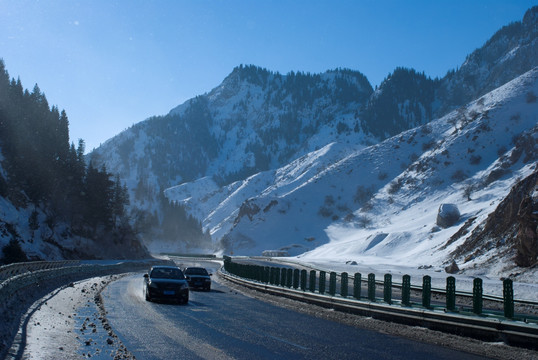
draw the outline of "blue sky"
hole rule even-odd
[[[0,0],[0,56],[4,61],[11,77],[20,77],[24,87],[31,89],[37,83],[51,104],[66,110],[70,121],[70,140],[85,139],[88,151],[134,124],[154,115],[162,115],[186,100],[209,91],[216,86],[239,64],[252,64],[285,74],[292,70],[316,73],[339,67],[361,71],[375,87],[398,66],[411,67],[432,77],[442,77],[449,70],[460,66],[470,52],[481,46],[502,26],[522,19],[525,11],[537,1],[460,0],[388,1],[381,0],[331,1],[306,0],[284,1],[260,0],[195,1],[171,0],[167,1],[59,0],[42,1]]]

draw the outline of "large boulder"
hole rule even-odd
[[[458,207],[454,204],[441,204],[438,211],[437,219],[436,223],[439,227],[446,228],[451,227],[459,221],[460,217],[460,213]]]

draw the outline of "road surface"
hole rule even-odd
[[[145,301],[142,290],[143,278],[141,273],[123,278],[110,284],[103,292],[103,299],[110,325],[129,350],[139,359],[373,359],[476,359],[480,357],[442,347],[388,335],[343,324],[293,311],[245,296],[225,286],[213,275],[212,291],[208,292],[191,291],[189,304],[158,303]],[[212,271],[215,275],[216,266],[205,263]]]

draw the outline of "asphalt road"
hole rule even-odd
[[[479,357],[442,347],[379,333],[299,313],[247,297],[219,283],[218,279],[214,274],[211,292],[191,291],[189,305],[148,302],[144,300],[142,290],[143,278],[141,273],[111,283],[102,293],[109,323],[128,349],[139,359],[427,359],[478,359]],[[217,266],[208,263],[200,265],[208,267],[215,273]]]

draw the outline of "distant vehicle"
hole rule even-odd
[[[153,266],[147,274],[144,274],[144,294],[146,301],[151,301],[154,299],[170,299],[175,300],[181,303],[188,303],[189,297],[189,286],[182,271],[178,267],[172,266]]]
[[[205,268],[199,267],[188,267],[184,269],[184,273],[190,287],[193,288],[201,288],[209,292],[211,288],[211,277],[210,279],[211,274],[209,274]]]

